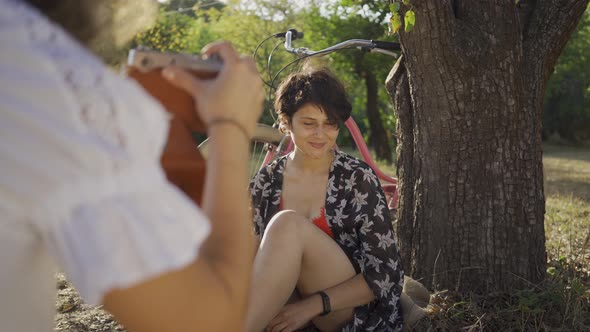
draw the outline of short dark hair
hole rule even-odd
[[[274,105],[275,111],[279,117],[279,122],[285,122],[290,124],[293,116],[300,108],[307,104],[313,104],[320,108],[326,115],[329,121],[339,125],[349,118],[352,110],[352,106],[342,83],[326,68],[305,68],[300,71],[291,74],[281,83],[276,92]]]

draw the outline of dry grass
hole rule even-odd
[[[575,265],[581,276],[589,277],[590,267],[590,148],[575,148],[547,146],[544,160],[546,207],[545,223],[547,242],[547,249],[550,262],[557,262]]]

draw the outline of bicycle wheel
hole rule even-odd
[[[263,124],[258,123],[256,127],[255,132],[251,140],[251,143],[249,173],[252,178],[260,168],[260,167],[270,162],[275,158],[284,154],[287,146],[285,143],[287,137],[276,128]],[[206,160],[208,151],[208,137],[198,147],[201,153]]]

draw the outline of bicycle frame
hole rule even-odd
[[[319,51],[314,51],[303,47],[297,48],[291,47],[293,34],[291,30],[285,33],[285,40],[284,47],[286,51],[301,56],[301,55],[308,56],[319,56],[328,54],[340,50],[354,48],[358,48],[366,50],[370,52],[375,52],[385,54],[396,58],[398,54],[392,51],[401,49],[400,43],[382,41],[355,39],[347,40]]]
[[[398,180],[388,176],[379,169],[372,158],[370,152],[358,127],[358,126],[351,116],[345,123],[345,124],[351,135],[365,162],[373,169],[377,176],[383,182],[382,188],[388,197],[388,205],[390,209],[397,209],[398,203]]]

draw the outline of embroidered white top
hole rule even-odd
[[[206,217],[190,200],[166,180],[159,161],[168,131],[168,116],[159,104],[145,93],[135,83],[112,72],[62,30],[26,4],[15,0],[0,0],[0,124],[0,321],[5,331],[51,331],[53,326],[56,288],[54,273],[59,269],[63,270],[89,304],[98,304],[109,289],[128,287],[164,272],[183,267],[195,259],[201,244],[209,233],[210,226]]]

